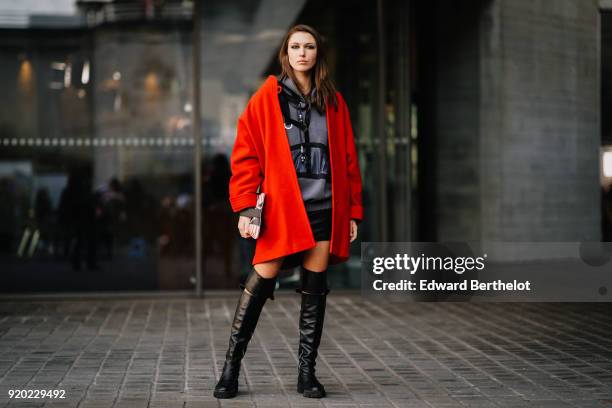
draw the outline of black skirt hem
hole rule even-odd
[[[332,209],[326,209],[307,212],[308,218],[315,242],[322,241],[328,241],[331,239]],[[294,268],[302,264],[303,258],[305,251],[301,251],[287,256],[285,257],[281,266],[281,270]]]

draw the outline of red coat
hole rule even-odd
[[[263,215],[263,228],[257,241],[253,265],[312,248],[315,244],[300,189],[277,95],[277,79],[270,75],[260,88],[250,99],[238,122],[236,139],[230,159],[232,174],[229,187],[230,201],[234,213],[256,205],[256,190],[263,181],[262,191],[266,193]],[[362,183],[348,108],[341,95],[337,92],[338,106],[336,110],[333,105],[327,105],[326,112],[332,181],[332,225],[329,263],[334,264],[348,260],[350,237],[350,219],[361,221],[363,217],[362,196]]]

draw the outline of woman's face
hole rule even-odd
[[[291,35],[288,42],[288,49],[287,51],[290,64],[294,71],[307,72],[313,68],[316,62],[317,54],[317,45],[314,37],[309,33],[299,31],[301,32],[296,32]]]

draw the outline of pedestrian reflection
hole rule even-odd
[[[127,219],[125,197],[122,186],[118,179],[113,177],[109,182],[107,186],[100,191],[101,205],[102,212],[101,214],[102,240],[106,253],[107,259],[112,260],[115,249],[117,237],[123,232],[123,227]]]
[[[15,196],[11,180],[3,177],[4,178],[0,178],[0,197],[3,197],[0,201],[0,253],[4,253],[7,254],[12,252],[12,248],[15,238],[17,214],[16,213],[16,207]]]
[[[58,226],[62,234],[62,252],[65,257],[69,257],[73,270],[77,271],[81,270],[83,260],[85,260],[88,269],[94,270],[98,269],[97,258],[97,229],[98,223],[96,219],[97,215],[96,197],[91,190],[91,170],[82,168],[70,170],[67,184],[61,193],[58,211]]]

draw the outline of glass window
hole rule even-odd
[[[1,77],[5,108],[0,113],[0,226],[1,287],[3,291],[62,291],[192,289],[194,269],[193,143],[191,125],[191,16],[157,14],[118,3],[104,5],[102,10],[74,9],[72,15],[52,15],[50,11],[26,10],[38,17],[24,20],[32,23],[5,29],[0,39]]]

